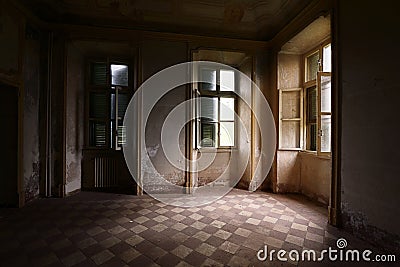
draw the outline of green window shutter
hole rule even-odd
[[[92,85],[100,86],[101,85],[106,85],[107,83],[107,64],[103,62],[99,62],[101,63],[91,63],[91,78],[90,80]]]

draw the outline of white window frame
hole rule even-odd
[[[321,95],[322,97],[321,77],[325,76],[326,77],[331,77],[331,72],[318,72],[317,77],[317,109],[318,113],[317,120],[317,154],[323,156],[330,156],[330,155],[332,151],[332,145],[330,145],[331,149],[329,152],[324,152],[321,150],[322,142],[322,137],[323,133],[322,128],[322,116],[327,115],[331,116],[331,124],[332,122],[332,110],[329,112],[322,112],[321,106],[322,100]],[[330,134],[332,138],[332,125],[331,127],[331,132]],[[331,88],[331,96],[332,94],[332,86]]]
[[[217,126],[216,136],[217,146],[215,147],[201,146],[201,139],[200,141],[201,133],[201,128],[200,110],[201,106],[200,101],[196,100],[195,103],[196,121],[194,127],[194,142],[195,148],[204,150],[211,149],[231,149],[236,148],[237,144],[237,122],[235,117],[234,120],[221,120],[220,115],[220,106],[221,104],[220,99],[225,97],[226,98],[234,98],[234,110],[237,114],[238,98],[235,92],[236,92],[238,82],[238,78],[234,70],[226,68],[220,68],[210,67],[206,65],[204,66],[200,66],[197,72],[198,77],[201,77],[201,71],[205,69],[216,71],[216,90],[201,90],[201,83],[197,83],[195,89],[194,97],[199,99],[200,97],[204,97],[217,98],[218,104],[218,117],[216,122]],[[221,122],[234,122],[234,138],[232,146],[220,146]],[[234,72],[234,87],[235,87],[233,91],[220,91],[220,72],[225,70]]]
[[[303,141],[304,146],[303,149],[309,152],[315,153],[320,156],[331,156],[332,148],[330,152],[321,152],[321,139],[322,135],[321,124],[322,126],[321,120],[323,115],[332,115],[332,111],[330,112],[321,112],[321,76],[331,76],[331,72],[322,72],[323,68],[323,56],[324,58],[323,50],[326,46],[331,45],[331,41],[327,41],[320,44],[320,45],[304,55],[303,60],[304,65],[303,78],[305,82],[303,84],[303,89],[304,113],[303,136],[304,140]],[[306,150],[307,146],[310,141],[307,132],[307,103],[306,90],[312,86],[316,86],[317,117],[317,137],[316,150]],[[308,75],[307,70],[307,58],[317,52],[319,53],[319,65],[316,79],[308,81],[306,81]],[[331,97],[332,95],[332,87],[331,89]],[[332,135],[332,129],[331,131],[331,137]]]

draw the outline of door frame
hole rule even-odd
[[[17,183],[18,205],[19,208],[25,206],[25,197],[24,186],[23,173],[24,175],[23,168],[23,125],[23,102],[23,87],[20,83],[11,81],[0,77],[0,85],[9,87],[17,90],[17,103],[18,117],[17,128],[18,126],[17,133],[18,137],[17,138]]]

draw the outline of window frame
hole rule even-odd
[[[133,71],[132,67],[133,65],[130,60],[116,57],[91,57],[86,59],[85,86],[85,141],[84,145],[85,149],[98,150],[121,150],[122,146],[118,144],[118,94],[127,94],[129,101],[133,94]],[[94,118],[90,117],[90,93],[103,93],[106,95],[107,107],[104,118]],[[105,133],[105,145],[103,146],[90,145],[90,121],[97,121],[104,122],[106,126]],[[112,64],[123,65],[128,65],[128,86],[112,85],[111,76],[112,78],[111,67]],[[92,84],[92,69],[91,67],[93,63],[106,63],[106,83],[102,85],[98,85]],[[114,106],[115,112],[115,117],[111,119],[111,108],[112,102],[111,98],[112,94],[115,94],[115,102]],[[114,120],[114,126],[110,123]],[[111,131],[115,131],[114,135]]]
[[[332,75],[331,72],[321,72],[323,71],[317,73],[317,109],[318,113],[317,118],[317,154],[323,156],[330,156],[332,152],[332,143],[330,146],[331,148],[329,152],[326,152],[321,150],[322,142],[322,116],[330,116],[331,118],[331,139],[332,137],[332,104],[331,107],[331,111],[329,112],[324,111],[323,113],[321,106],[322,100],[321,95],[322,97],[321,77],[323,76],[330,77],[331,79]],[[332,95],[332,86],[331,88],[331,97]]]
[[[320,79],[321,75],[325,76],[330,75],[331,77],[331,72],[323,72],[323,68],[324,48],[329,45],[332,45],[331,41],[329,38],[303,55],[302,59],[303,65],[302,77],[303,85],[303,104],[304,108],[303,113],[304,120],[303,121],[303,145],[304,143],[303,151],[316,154],[319,156],[323,156],[330,157],[332,152],[332,147],[330,152],[321,152],[321,119],[323,115],[328,115],[332,115],[332,109],[329,114],[325,112],[324,114],[321,113],[321,86]],[[310,142],[310,136],[308,131],[307,110],[308,106],[307,99],[307,90],[315,86],[316,90],[316,102],[317,114],[316,123],[317,127],[316,136],[316,150],[312,150],[308,149],[308,145]],[[319,53],[318,68],[316,78],[307,82],[308,73],[307,58],[315,53]],[[331,100],[332,98],[332,87],[331,89]]]
[[[303,119],[303,91],[304,93],[303,88],[299,87],[300,88],[296,88],[280,89],[279,92],[279,145],[279,149],[282,150],[291,150],[298,151],[303,150],[303,129],[302,131],[304,117]],[[299,126],[299,147],[287,147],[283,146],[282,142],[283,138],[283,124],[286,122],[290,122],[292,121],[298,121],[300,125]],[[283,118],[283,107],[284,109],[283,102],[283,94],[288,93],[290,92],[298,92],[299,94],[299,106],[300,110],[299,113],[299,117],[287,118]]]
[[[212,70],[216,71],[216,79],[215,90],[210,90],[202,89],[202,84],[197,82],[197,88],[195,88],[195,92],[194,97],[199,98],[204,97],[217,98],[218,108],[217,106],[218,114],[217,122],[213,122],[217,125],[216,138],[217,136],[217,146],[213,147],[201,146],[201,139],[200,141],[201,133],[201,126],[202,122],[200,116],[200,110],[201,106],[200,101],[196,100],[195,103],[195,110],[196,114],[194,144],[196,149],[205,151],[208,150],[218,149],[216,150],[237,149],[237,122],[236,115],[238,112],[238,98],[236,93],[238,81],[238,78],[235,72],[235,70],[226,68],[216,68],[205,65],[199,67],[197,71],[198,77],[201,77],[201,72],[205,69]],[[234,135],[233,146],[221,146],[220,144],[221,122],[234,122]],[[221,98],[234,98],[234,110],[235,114],[233,120],[221,120],[220,116]],[[233,71],[234,75],[234,86],[233,91],[220,91],[220,72],[225,70],[228,71]]]

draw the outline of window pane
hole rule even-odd
[[[319,53],[317,52],[307,57],[306,61],[307,71],[306,81],[308,81],[315,80],[317,77],[317,73],[319,69],[319,63],[318,65],[319,57]]]
[[[103,122],[90,121],[89,124],[89,142],[90,146],[92,146],[101,147],[106,145],[106,124]]]
[[[116,110],[115,111],[116,100],[115,93],[112,93],[110,98],[111,102],[110,105],[111,115],[111,119],[115,119],[116,113],[115,114]]]
[[[331,112],[331,77],[329,76],[321,76],[321,112]]]
[[[235,115],[234,106],[234,98],[227,98],[223,97],[221,98],[220,99],[220,120],[234,120],[234,113]]]
[[[105,93],[90,93],[89,116],[91,118],[106,118],[107,114],[108,107],[108,103],[107,98]]]
[[[326,72],[331,72],[331,43],[323,48],[323,71]]]
[[[111,64],[111,81],[112,85],[127,86],[128,86],[128,67],[127,65],[123,65]]]
[[[300,148],[300,121],[282,121],[281,123],[282,131],[281,148]]]
[[[206,69],[202,69],[201,72],[201,80],[206,82],[201,83],[201,90],[208,90],[215,91],[216,89],[216,70]]]
[[[307,88],[307,123],[312,123],[316,122],[317,114],[317,105],[316,92],[316,88],[314,85],[313,87]]]
[[[331,115],[322,115],[321,118],[321,134],[322,132],[321,141],[321,152],[331,152]]]
[[[120,119],[123,119],[128,105],[129,103],[129,98],[128,94],[120,94],[122,93],[118,94],[118,115]]]
[[[234,71],[228,70],[221,70],[220,73],[220,90],[223,91],[234,91],[235,80],[234,79]]]
[[[309,124],[307,127],[307,134],[308,138],[307,139],[308,141],[307,146],[307,150],[316,151],[317,137],[317,126],[314,122],[313,124]]]
[[[111,148],[115,148],[115,132],[116,134],[115,126],[116,128],[115,120],[111,120],[110,127],[110,139],[109,141],[111,145]]]
[[[214,97],[215,98],[207,97],[201,97],[200,101],[201,103],[201,108],[200,106],[201,112],[200,110],[201,114],[200,114],[202,121],[207,121],[211,122],[211,121],[215,122],[218,121],[218,98]]]
[[[234,133],[234,122],[221,122],[220,125],[220,146],[234,146],[234,142],[235,138]]]
[[[107,64],[105,63],[91,63],[91,84],[94,85],[106,85],[107,83]]]
[[[216,135],[217,129],[217,124],[215,123],[201,123],[201,127],[200,132],[201,130],[201,134],[200,138],[201,138],[200,142],[200,146],[205,147],[216,147],[217,145]]]

